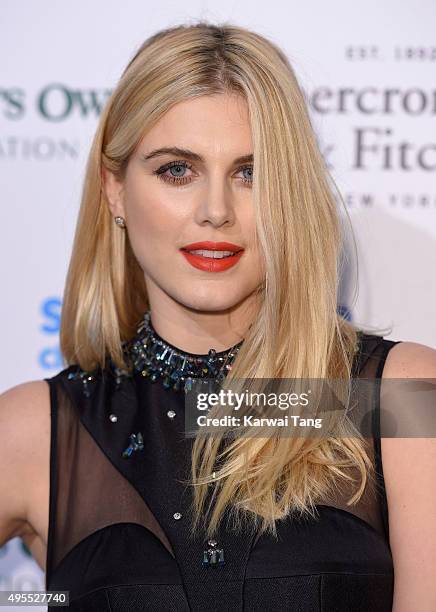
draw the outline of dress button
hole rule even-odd
[[[176,520],[178,520],[182,518],[182,514],[179,512],[177,512],[173,514],[173,518]]]
[[[171,419],[173,419],[176,415],[175,411],[171,410],[170,409],[167,413],[167,416]]]
[[[113,422],[117,422],[117,416],[115,414],[111,414],[109,417],[110,421]]]

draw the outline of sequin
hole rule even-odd
[[[129,458],[134,451],[143,450],[144,446],[143,441],[143,436],[141,432],[136,433],[138,434],[131,433],[129,438],[130,442],[129,446],[123,451],[122,456],[124,458]]]
[[[224,555],[224,550],[221,548],[217,548],[217,544],[216,540],[207,540],[208,548],[203,551],[203,558],[202,565],[205,567],[210,567],[215,568],[223,566],[225,564]]]
[[[68,373],[68,380],[81,380],[83,385],[83,391],[85,396],[89,398],[91,395],[90,383],[95,380],[94,372],[89,372],[82,369],[78,366],[75,372]]]

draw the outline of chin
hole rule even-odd
[[[215,312],[219,312],[228,310],[238,305],[244,298],[238,295],[230,296],[226,293],[217,295],[215,291],[206,292],[199,294],[186,296],[186,299],[179,300],[188,308],[196,311]]]

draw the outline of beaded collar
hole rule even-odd
[[[123,342],[123,356],[132,373],[127,370],[118,369],[109,358],[109,369],[115,378],[117,389],[124,377],[132,377],[134,373],[138,373],[154,382],[160,379],[165,388],[170,388],[176,391],[182,389],[187,393],[192,387],[193,379],[202,378],[214,379],[218,383],[223,381],[241,347],[243,340],[230,348],[220,352],[212,348],[205,354],[194,354],[183,351],[172,345],[159,336],[152,326],[150,312],[147,311],[140,322],[135,335],[131,340]],[[83,384],[83,391],[86,397],[90,397],[90,384],[95,378],[95,372],[88,372],[79,368],[68,375],[69,379],[81,379]]]
[[[241,347],[243,340],[226,350],[219,352],[212,348],[204,355],[189,353],[181,350],[167,342],[157,334],[152,325],[150,311],[147,311],[137,329],[137,333],[133,340],[127,343],[125,347],[126,360],[131,364],[135,372],[139,372],[153,382],[160,378],[165,388],[171,388],[176,391],[182,388],[187,392],[192,386],[192,378],[214,378],[218,383],[224,379]]]

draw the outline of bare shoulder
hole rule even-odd
[[[384,367],[382,377],[385,378],[436,378],[436,349],[424,344],[413,342],[405,341],[397,344],[390,349]]]
[[[1,430],[3,438],[2,444],[6,443],[12,446],[22,446],[21,439],[25,438],[28,443],[36,435],[50,432],[50,403],[49,384],[44,380],[35,380],[16,385],[0,394],[0,416]],[[33,451],[36,452],[38,445],[34,445]]]
[[[385,482],[389,516],[389,535],[395,570],[394,609],[403,610],[416,609],[433,611],[436,600],[436,515],[434,511],[436,505],[436,437],[410,437],[388,438],[381,438],[382,465]],[[401,342],[390,349],[384,366],[382,378],[402,378],[433,379],[436,386],[436,350],[426,345],[413,342]],[[430,400],[430,412],[434,404],[434,416],[436,420],[436,396],[434,402]]]
[[[34,532],[33,519],[36,492],[44,498],[48,489],[50,438],[50,396],[48,383],[43,380],[34,380],[17,385],[0,394],[0,463],[2,467],[0,478],[0,497],[2,501],[0,513],[0,544],[16,536],[21,536]]]

